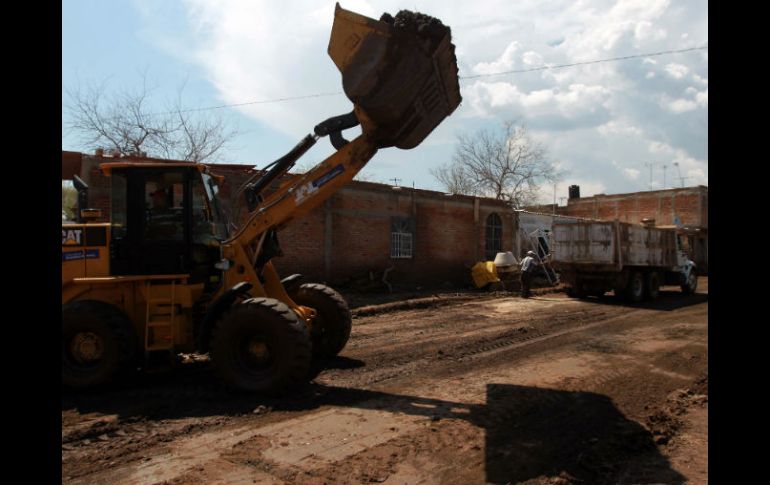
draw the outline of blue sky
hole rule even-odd
[[[695,51],[517,74],[479,77],[461,81],[462,105],[417,148],[405,151],[394,148],[381,150],[363,171],[367,179],[384,182],[398,177],[399,184],[441,190],[428,170],[451,161],[457,136],[513,120],[525,121],[532,136],[547,147],[551,159],[567,173],[556,189],[557,197],[567,196],[567,185],[580,184],[582,195],[647,190],[650,186],[649,162],[654,162],[652,188],[670,187],[680,186],[679,173],[688,178],[685,185],[708,184],[708,50]],[[325,51],[333,18],[334,1],[297,0],[290,2],[223,0],[123,0],[119,1],[69,0],[62,3],[62,90],[75,87],[106,82],[108,90],[136,88],[145,73],[157,111],[162,111],[184,85],[183,102],[188,107],[217,106],[341,91],[340,75]],[[708,43],[708,5],[706,1],[635,0],[479,1],[472,2],[354,0],[340,3],[344,8],[377,18],[384,10],[393,14],[403,8],[435,15],[451,27],[461,76],[489,75],[498,72],[698,47]],[[240,132],[221,161],[264,166],[293,147],[319,121],[352,108],[344,94],[215,110]],[[310,167],[334,151],[326,140],[321,140],[299,163]],[[64,128],[66,116],[63,105],[63,150],[92,151]],[[553,186],[543,189],[543,202],[553,201]]]

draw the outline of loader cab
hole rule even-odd
[[[215,180],[200,164],[139,164],[121,163],[102,168],[111,178],[111,214],[110,271],[113,276],[141,275],[190,274],[190,283],[204,283],[208,286],[218,284],[220,273],[213,266],[220,258],[219,243],[228,237],[216,196],[217,188]]]

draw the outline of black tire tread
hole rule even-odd
[[[646,296],[651,300],[656,300],[659,296],[661,279],[659,273],[653,271],[648,273],[645,279],[645,286]]]
[[[75,373],[70,372],[66,362],[62,361],[62,380],[64,385],[68,387],[81,388],[94,387],[107,383],[119,374],[128,370],[134,364],[137,344],[136,337],[131,322],[122,310],[108,303],[97,300],[79,300],[63,305],[62,312],[63,338],[64,338],[65,315],[68,313],[73,314],[90,315],[105,324],[106,328],[112,335],[117,345],[118,354],[111,363],[107,363],[108,369],[97,376],[79,376]],[[109,335],[102,338],[110,338]]]
[[[694,294],[697,290],[697,273],[695,276],[695,289],[692,289],[689,284],[689,281],[685,281],[684,283],[680,285],[681,290],[684,295],[690,295]]]
[[[305,325],[298,320],[296,313],[281,301],[270,298],[250,298],[240,304],[232,306],[219,320],[212,331],[210,347],[214,364],[226,385],[233,390],[252,392],[262,392],[270,394],[279,394],[302,384],[307,381],[306,375],[311,361],[312,347],[308,331]],[[259,381],[246,378],[217,358],[228,344],[227,326],[232,322],[236,325],[259,323],[261,318],[261,325],[274,326],[283,342],[281,351],[292,351],[292,355],[282,362],[279,367],[279,374]]]
[[[627,286],[625,290],[625,296],[628,301],[635,303],[637,303],[643,300],[645,293],[645,280],[644,276],[641,272],[637,271],[633,273],[629,278]],[[640,294],[636,295],[633,294],[633,284],[635,279],[641,278],[641,289]]]
[[[326,345],[316,339],[314,334],[310,336],[314,338],[313,352],[315,358],[330,358],[339,354],[347,344],[352,330],[352,316],[348,305],[344,298],[336,291],[330,287],[319,283],[307,283],[302,285],[290,296],[298,304],[322,311],[314,306],[325,306],[326,310],[335,314],[336,321],[332,323],[334,331],[340,332],[332,337],[331,341],[326,340]]]

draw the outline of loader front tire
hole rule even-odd
[[[79,388],[93,387],[106,383],[121,371],[126,370],[131,365],[136,348],[135,338],[130,321],[121,310],[105,302],[93,300],[83,300],[70,303],[62,307],[62,384],[68,387]]]
[[[312,353],[310,338],[306,326],[298,320],[297,315],[284,303],[272,298],[252,298],[232,307],[218,322],[212,334],[211,357],[214,365],[222,379],[229,388],[240,391],[278,394],[304,383],[310,366]]]
[[[351,333],[352,325],[352,316],[345,299],[336,291],[325,285],[314,283],[300,285],[299,289],[290,295],[297,304],[315,309],[317,313],[311,329],[311,337],[313,344],[313,354],[316,359],[326,359],[334,357],[341,352],[347,343]]]

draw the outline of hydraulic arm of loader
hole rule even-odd
[[[316,126],[314,135],[308,135],[289,153],[274,163],[273,168],[245,192],[251,215],[223,245],[223,254],[232,264],[225,274],[225,287],[231,287],[244,280],[252,284],[251,295],[277,298],[304,315],[304,308],[295,304],[286,293],[270,260],[275,242],[275,230],[315,208],[351,180],[381,148],[392,146],[406,149],[415,147],[445,118],[451,114],[461,101],[456,60],[450,30],[434,18],[406,11],[399,12],[395,19],[387,14],[379,21],[342,9],[337,3],[328,52],[341,72],[344,91],[354,105],[354,112],[329,119]],[[337,151],[302,176],[284,184],[264,199],[260,193],[282,175],[321,137],[328,134]],[[348,143],[342,138],[341,131],[361,123],[362,134]]]

